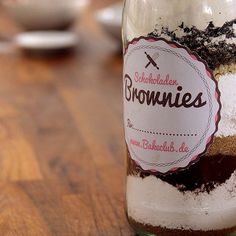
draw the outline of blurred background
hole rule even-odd
[[[0,201],[1,207],[0,222],[0,235],[103,235],[131,235],[125,216],[124,207],[125,146],[123,140],[122,75],[121,26],[121,1],[108,0],[0,0],[0,169]]]
[[[0,5],[1,15],[1,23],[0,27],[1,37],[1,47],[4,52],[4,43],[13,43],[10,45],[18,48],[27,50],[50,51],[58,49],[72,49],[81,45],[80,39],[86,31],[92,27],[94,33],[100,34],[96,30],[102,30],[120,47],[121,33],[121,25],[122,3],[118,1],[109,0],[105,1],[81,0],[43,0],[39,1],[33,0],[2,0]]]

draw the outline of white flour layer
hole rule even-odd
[[[205,231],[210,230],[217,230],[234,227],[236,224],[236,172],[234,172],[228,181],[223,184],[216,187],[210,194],[203,192],[198,193],[190,191],[183,193],[171,185],[153,176],[146,177],[145,179],[135,176],[128,176],[127,181],[127,197],[128,215],[136,221],[145,224],[149,224],[153,226],[159,226],[171,229],[176,229],[180,228]]]
[[[219,89],[221,93],[221,102],[222,106],[221,113],[221,119],[219,124],[218,131],[216,134],[217,137],[223,137],[232,136],[236,135],[236,74],[226,74],[228,75],[221,76],[219,80]]]

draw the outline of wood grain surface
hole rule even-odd
[[[44,236],[99,235],[104,236],[133,235],[127,223],[124,210],[125,182],[125,158],[122,117],[122,58],[116,44],[106,36],[96,23],[93,17],[95,10],[104,6],[112,1],[94,0],[84,16],[75,28],[80,38],[79,46],[74,53],[45,58],[32,56],[26,56],[15,50],[0,55],[0,236]],[[0,15],[0,33],[11,37],[19,30],[4,13]]]

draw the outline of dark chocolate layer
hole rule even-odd
[[[228,156],[219,154],[214,156],[207,156],[201,157],[199,161],[191,166],[187,169],[177,172],[172,173],[167,175],[163,175],[151,173],[147,171],[142,170],[131,158],[128,153],[128,174],[133,175],[138,175],[143,178],[148,177],[146,176],[154,175],[158,178],[178,188],[181,192],[190,191],[195,191],[195,190],[200,192],[205,191],[209,192],[215,188],[218,185],[228,180],[236,169],[236,156]],[[236,182],[235,187],[236,189]]]
[[[194,52],[195,52],[204,60],[208,63],[209,67],[213,70],[223,64],[224,65],[229,64],[236,63],[236,43],[228,43],[227,40],[228,39],[236,38],[236,35],[234,31],[233,24],[236,24],[236,18],[233,21],[227,22],[221,27],[215,27],[213,23],[214,22],[210,22],[208,26],[205,30],[199,30],[194,26],[190,28],[186,26],[182,23],[177,30],[183,30],[185,35],[181,37],[177,36],[175,31],[169,31],[169,29],[164,27],[159,31],[155,31],[150,34],[150,36],[159,37],[163,35],[166,35],[170,37],[172,41],[175,41],[187,47]],[[222,40],[216,42],[212,41],[212,38],[216,38],[222,36],[223,36]]]
[[[196,230],[198,231],[179,229],[170,229],[154,226],[143,224],[137,222],[131,218],[128,217],[129,222],[130,224],[133,228],[140,236],[152,234],[152,235],[165,236],[229,236],[236,232],[236,226],[232,228],[225,229],[219,230],[214,230],[206,231]]]

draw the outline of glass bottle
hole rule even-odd
[[[126,196],[127,214],[130,224],[139,235],[234,235],[236,231],[236,0],[126,0],[124,4],[123,23],[124,69],[123,84],[125,137],[127,148],[127,187]]]

